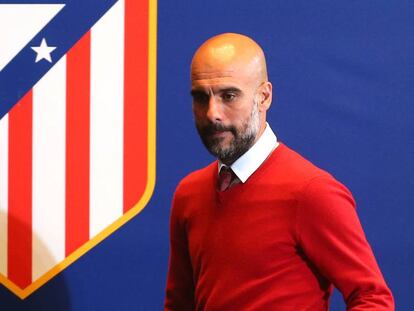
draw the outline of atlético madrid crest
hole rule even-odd
[[[0,0],[0,282],[21,298],[25,298],[142,210],[151,197],[155,181],[156,8],[156,0],[46,0],[30,1]]]

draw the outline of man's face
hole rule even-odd
[[[227,164],[231,164],[251,147],[257,138],[261,124],[256,95],[258,86],[247,77],[240,76],[234,72],[219,71],[205,74],[192,74],[192,83],[193,111],[197,130],[204,144],[209,152]]]

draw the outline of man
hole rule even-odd
[[[272,103],[272,84],[268,81],[265,58],[262,49],[251,39],[243,35],[227,33],[211,38],[197,50],[192,60],[191,71],[193,110],[197,130],[205,146],[218,160],[206,167],[189,175],[179,184],[174,197],[171,218],[171,252],[165,306],[165,310],[327,310],[333,285],[340,290],[349,310],[394,310],[392,294],[385,283],[355,212],[355,204],[350,192],[330,175],[309,162],[277,140],[266,120],[266,112]]]

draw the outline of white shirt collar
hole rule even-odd
[[[246,182],[246,181],[259,167],[267,158],[270,154],[279,144],[276,136],[268,124],[266,122],[266,127],[263,133],[252,147],[239,158],[230,166],[233,171],[242,183]],[[225,165],[219,160],[219,170]]]

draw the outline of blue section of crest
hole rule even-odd
[[[117,0],[96,0],[48,1],[0,1],[0,4],[65,4],[64,8],[30,41],[0,73],[0,118],[4,116],[41,78],[61,57],[65,55],[72,46],[117,2]],[[33,46],[39,46],[43,38],[46,39],[48,46],[53,46],[57,48],[51,53],[52,59],[52,64],[44,60],[35,63],[37,53],[30,48]]]

